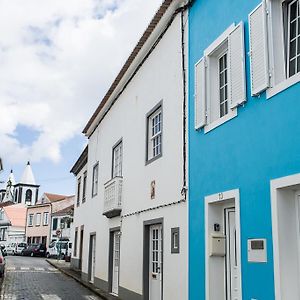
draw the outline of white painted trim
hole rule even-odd
[[[227,39],[229,35],[235,28],[235,23],[232,23],[221,35],[204,50],[204,56],[208,56],[213,52]]]
[[[296,74],[290,77],[273,87],[268,89],[266,94],[266,98],[269,99],[277,94],[281,92],[300,81],[300,73],[296,73]]]
[[[275,300],[282,300],[281,295],[280,264],[279,260],[280,254],[279,245],[278,210],[278,200],[277,193],[278,189],[290,187],[300,184],[300,173],[298,174],[292,175],[275,179],[270,181],[271,197],[271,206],[272,226],[273,248],[273,254],[274,274],[275,296]]]
[[[208,210],[209,204],[215,203],[219,203],[227,200],[234,199],[236,215],[236,229],[237,239],[236,243],[237,251],[237,260],[239,267],[239,272],[240,276],[239,279],[240,295],[239,300],[242,300],[242,282],[241,278],[242,274],[241,269],[241,241],[240,218],[240,196],[239,189],[230,190],[225,192],[218,193],[211,195],[205,197],[205,292],[206,294],[205,299],[210,299],[209,290],[209,248],[208,217]]]
[[[211,123],[207,124],[204,128],[204,133],[207,133],[219,126],[228,121],[236,117],[237,115],[237,107],[236,107],[232,109],[229,108],[228,114],[220,118],[219,118]]]

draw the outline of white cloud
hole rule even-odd
[[[34,161],[39,161],[46,158],[58,163],[61,158],[60,148],[62,144],[81,132],[81,131],[146,27],[160,4],[162,0],[44,0],[0,0],[0,154],[9,162],[23,162],[29,158]],[[38,138],[30,145],[21,144],[15,131],[18,125],[22,125],[39,132]]]

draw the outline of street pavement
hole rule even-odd
[[[96,296],[90,291],[69,277],[65,275],[47,263],[44,258],[15,256],[6,256],[6,272],[1,291],[1,300],[72,300],[100,300],[100,298]]]

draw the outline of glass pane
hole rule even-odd
[[[296,40],[295,40],[291,42],[290,45],[290,59],[294,58],[296,54]]]
[[[225,114],[229,113],[228,112],[228,102],[227,100],[224,104],[225,108]]]
[[[297,72],[300,72],[300,55],[297,60]]]
[[[227,90],[228,88],[226,84],[225,88],[225,92],[224,95],[225,99],[229,98],[227,96]]]
[[[220,86],[221,88],[224,84],[224,82],[225,76],[224,78],[225,74],[223,71],[220,75]]]
[[[221,104],[224,100],[225,99],[224,95],[225,97],[224,92],[224,88],[220,89],[220,102]]]
[[[291,23],[290,28],[290,40],[291,40],[296,37],[296,28],[297,22],[295,21]]]
[[[220,107],[220,117],[224,116],[224,104],[221,104]]]
[[[227,68],[227,54],[226,54],[223,56],[224,60],[224,68]]]
[[[295,74],[296,60],[297,59],[292,59],[294,60],[290,61],[289,66],[289,76],[291,76]]]
[[[297,2],[294,2],[290,7],[290,21],[294,20],[297,16]]]
[[[300,35],[298,38],[297,51],[298,56],[300,53]],[[300,22],[299,23],[300,25]]]

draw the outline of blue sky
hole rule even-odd
[[[0,1],[0,153],[5,169],[0,175],[0,181],[6,180],[11,168],[14,170],[16,181],[20,180],[23,171],[29,159],[37,182],[41,185],[40,194],[45,191],[53,193],[74,194],[75,179],[69,171],[86,145],[86,138],[80,133],[99,103],[161,3],[161,0],[146,1],[142,0],[26,0]]]

